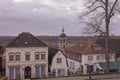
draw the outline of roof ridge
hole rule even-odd
[[[33,34],[26,32],[22,32],[24,33],[19,34],[14,40],[9,43],[6,47],[30,47],[35,46],[33,47],[37,46],[35,47],[42,46],[48,46],[36,37],[32,35]],[[25,44],[25,42],[26,42],[26,43]]]

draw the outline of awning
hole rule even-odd
[[[114,70],[112,69],[119,70],[120,68],[120,62],[110,62],[110,70]],[[106,62],[99,62],[98,65],[104,70],[106,70]]]

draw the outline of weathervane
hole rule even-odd
[[[64,33],[64,26],[62,29],[62,33]]]

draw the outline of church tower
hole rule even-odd
[[[63,50],[63,49],[67,48],[67,37],[65,33],[64,32],[64,28],[62,28],[62,32],[59,37],[59,49]]]

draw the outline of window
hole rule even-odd
[[[40,75],[39,68],[39,66],[36,66],[35,69],[36,72],[35,73],[37,77]]]
[[[60,64],[62,63],[62,59],[61,58],[57,58],[57,63]]]
[[[45,66],[36,66],[35,69],[36,72],[35,73],[37,77],[44,76],[45,74]]]
[[[35,60],[39,60],[39,54],[35,54]]]
[[[20,54],[16,54],[16,61],[20,61]]]
[[[70,62],[70,68],[73,69],[75,68],[75,63],[74,62]]]
[[[74,68],[75,62],[74,64],[73,62],[73,70]]]
[[[25,60],[30,60],[30,54],[26,54],[25,56]]]
[[[97,60],[100,60],[100,56],[97,56]]]
[[[98,55],[96,59],[99,60],[104,60],[104,56],[103,55],[99,55],[99,57]]]
[[[44,74],[45,70],[45,67],[43,66],[41,66],[41,76],[44,76],[45,72]]]
[[[65,70],[63,69],[58,69],[58,76],[64,76],[65,74]]]
[[[9,77],[11,78],[15,78],[20,75],[20,68],[18,67],[14,68],[16,67],[11,67],[13,68],[9,68]]]
[[[45,60],[45,54],[41,54],[41,60]]]
[[[63,42],[65,42],[65,39],[63,39]]]
[[[102,60],[106,59],[105,58],[103,54],[101,57],[102,57]]]
[[[14,56],[15,55],[11,54],[9,56],[9,61],[14,61]]]
[[[93,56],[88,56],[88,60],[91,60],[89,61],[93,60]]]
[[[15,75],[18,76],[20,75],[20,68],[15,68]]]
[[[9,68],[9,76],[10,78],[14,78],[14,68]]]

